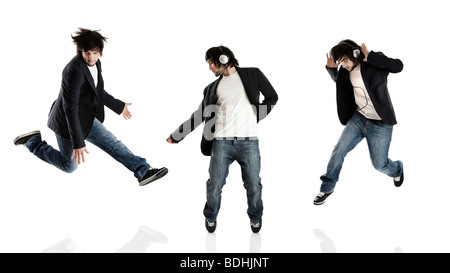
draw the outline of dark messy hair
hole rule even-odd
[[[213,62],[216,67],[220,67],[222,65],[219,60],[219,57],[223,54],[227,55],[229,59],[228,63],[225,65],[228,67],[238,67],[239,65],[238,61],[235,57],[233,52],[227,47],[221,45],[218,47],[212,47],[208,49],[205,55],[205,60]]]
[[[105,43],[108,38],[107,38],[103,36],[98,32],[100,30],[92,30],[81,28],[79,28],[79,30],[75,32],[75,36],[71,35],[72,38],[74,43],[77,47],[77,56],[81,56],[83,51],[93,50],[97,49],[99,50],[101,57],[103,51],[104,45],[104,41]]]
[[[335,62],[336,62],[341,59],[346,57],[355,63],[361,62],[364,58],[364,54],[363,54],[359,45],[353,41],[349,39],[345,39],[347,40],[343,40],[331,49],[331,56]],[[353,51],[354,49],[358,49],[360,50],[360,54],[358,58],[354,58]]]

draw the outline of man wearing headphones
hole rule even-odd
[[[332,194],[339,177],[345,157],[359,142],[366,138],[372,163],[375,169],[393,178],[395,187],[401,187],[404,177],[403,165],[401,161],[393,161],[387,157],[392,137],[393,127],[397,122],[387,86],[387,74],[401,72],[404,64],[398,59],[387,58],[382,52],[369,51],[364,43],[360,47],[353,40],[344,40],[332,48],[327,58],[326,69],[336,83],[338,116],[341,122],[345,127],[333,151],[327,167],[326,173],[320,177],[322,181],[319,194],[315,198],[313,204],[318,205],[323,204],[328,196]]]
[[[203,100],[197,110],[176,130],[166,139],[170,143],[178,143],[203,122],[205,122],[201,144],[201,150],[204,155],[211,156],[209,170],[210,177],[206,184],[207,192],[207,200],[203,211],[205,218],[206,229],[211,233],[215,231],[217,224],[217,217],[220,208],[222,188],[226,182],[230,164],[236,161],[240,164],[244,186],[247,192],[248,214],[252,231],[257,234],[260,230],[262,223],[263,204],[261,196],[262,188],[260,175],[260,153],[257,135],[257,123],[268,115],[278,100],[278,95],[264,74],[257,68],[240,68],[237,60],[231,50],[224,46],[210,48],[204,56],[209,65],[209,69],[219,78],[205,88]],[[260,94],[264,95],[264,100],[260,103]]]

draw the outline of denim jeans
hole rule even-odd
[[[229,166],[236,160],[241,166],[242,179],[247,193],[247,202],[248,206],[247,213],[252,223],[257,223],[262,219],[263,205],[261,197],[262,189],[260,174],[260,159],[259,143],[257,139],[253,140],[234,138],[235,139],[214,140],[213,143],[209,169],[210,179],[206,182],[207,196],[207,200],[204,209],[204,215],[209,222],[215,222],[220,208],[222,188],[225,184],[229,171]]]
[[[393,161],[388,158],[388,154],[392,136],[393,126],[385,123],[382,121],[367,119],[357,111],[348,122],[343,131],[338,142],[335,146],[328,164],[326,173],[320,177],[322,183],[320,188],[320,192],[329,193],[333,191],[339,178],[345,156],[361,142],[365,138],[366,138],[373,167],[377,170],[391,177],[399,177],[403,171],[403,166],[401,161]]]
[[[86,139],[88,141],[95,145],[107,153],[116,160],[133,172],[135,177],[140,180],[150,168],[150,166],[146,161],[146,159],[136,156],[119,140],[110,132],[106,129],[102,123],[95,118],[90,132]],[[26,147],[35,155],[44,161],[52,165],[65,172],[70,173],[76,170],[78,165],[75,161],[71,159],[73,149],[71,140],[64,138],[57,134],[56,135],[57,142],[59,147],[59,151],[55,149],[44,141],[38,136],[32,138],[26,143]]]

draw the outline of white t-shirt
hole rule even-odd
[[[98,70],[96,65],[92,66],[87,65],[89,69],[89,71],[90,71],[93,78],[95,87],[97,87],[98,79]]]
[[[256,108],[252,106],[249,100],[240,77],[237,72],[232,75],[223,77],[217,88],[218,104],[219,108],[215,125],[215,132],[214,137],[218,138],[237,137],[257,137],[257,123]]]
[[[376,111],[370,98],[364,83],[362,77],[360,69],[360,65],[356,66],[350,73],[350,80],[353,86],[354,93],[355,97],[355,101],[358,107],[357,110],[368,119],[382,120]]]

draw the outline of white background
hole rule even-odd
[[[1,149],[0,190],[0,252],[228,252],[449,252],[450,246],[447,193],[450,187],[448,177],[448,61],[448,2],[435,0],[425,1],[264,1],[258,0],[192,1],[34,1],[3,1],[0,10],[0,86],[2,105],[0,144]],[[178,145],[167,144],[164,139],[195,110],[201,100],[204,87],[215,79],[204,59],[206,49],[222,44],[231,47],[242,67],[260,67],[279,94],[279,102],[267,119],[259,124],[264,208],[263,227],[259,234],[252,234],[246,212],[246,200],[238,163],[233,163],[223,194],[216,233],[208,234],[204,227],[205,183],[208,177],[209,158],[200,154],[201,126]],[[106,91],[118,98],[134,104],[130,107],[133,117],[129,122],[107,110],[105,125],[136,154],[146,158],[153,167],[168,167],[169,175],[154,183],[140,188],[132,173],[88,142],[89,156],[74,174],[66,174],[34,157],[26,148],[13,146],[13,139],[19,134],[38,129],[48,143],[57,147],[54,133],[46,126],[48,110],[59,92],[62,70],[76,53],[70,36],[78,27],[96,29],[109,38],[101,58]],[[320,187],[319,177],[324,173],[330,154],[343,128],[336,117],[335,86],[325,69],[325,53],[346,37],[365,44],[370,49],[404,61],[404,71],[389,76],[389,89],[398,119],[390,149],[390,159],[404,161],[405,181],[402,187],[395,188],[391,179],[372,168],[365,140],[347,156],[335,193],[321,206],[314,206],[312,202]]]

